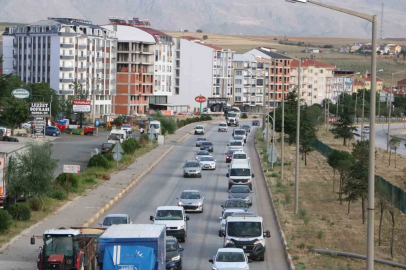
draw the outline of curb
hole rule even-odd
[[[103,207],[90,219],[84,224],[83,223],[82,227],[88,227],[96,220],[108,209],[116,202],[127,192],[145,176],[175,147],[173,146],[172,146],[164,153],[151,165],[142,173],[135,179],[124,189],[113,199]]]
[[[296,269],[292,259],[292,256],[290,255],[286,237],[281,226],[279,218],[273,201],[271,192],[267,184],[268,183],[266,183],[268,194],[270,198],[270,201],[273,213],[274,213],[278,227],[279,233],[282,240],[285,251],[285,255],[287,263],[289,264],[289,268],[290,270],[294,270]],[[262,165],[261,158],[258,152],[258,150],[255,143],[254,144],[256,153],[260,161],[260,164],[261,172],[266,182],[266,178]]]

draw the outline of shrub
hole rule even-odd
[[[0,209],[0,233],[2,233],[8,230],[12,222],[12,216],[8,213],[10,212]]]
[[[55,179],[55,182],[61,187],[66,190],[67,178],[67,174],[63,173],[62,173]],[[76,174],[70,174],[69,177],[69,187],[75,189],[77,189],[79,185],[79,180]]]
[[[108,169],[109,167],[109,163],[107,159],[101,154],[97,154],[97,155],[92,156],[90,160],[89,159],[88,167],[100,167]]]
[[[242,119],[247,119],[248,117],[246,113],[242,113],[241,118]]]
[[[276,187],[280,188],[284,186],[283,185],[282,183],[278,181],[276,185]]]
[[[208,35],[203,35],[203,40],[204,40],[208,39]]]
[[[31,211],[28,205],[26,204],[14,204],[16,205],[12,205],[7,208],[7,211],[11,216],[14,220],[18,220],[25,221],[30,219],[31,217]]]
[[[128,154],[133,155],[136,150],[140,148],[140,146],[138,142],[135,138],[131,138],[127,140],[122,144],[122,147],[125,153]]]
[[[51,198],[58,200],[60,200],[61,201],[66,199],[66,195],[65,192],[64,192],[60,190],[53,190],[50,196],[51,196]]]
[[[323,231],[319,231],[317,237],[318,239],[322,239],[324,235]]]
[[[291,198],[290,194],[286,193],[285,196],[284,204],[290,204],[291,200]]]
[[[41,200],[40,202],[39,198],[35,197],[33,198],[32,198],[28,200],[28,204],[29,208],[33,211],[40,211],[41,209]]]
[[[296,266],[297,269],[300,270],[306,269],[305,263],[301,262],[299,262]]]
[[[163,136],[164,134],[164,137],[167,133],[167,131],[165,127],[163,125],[162,127],[162,131],[161,132]]]
[[[6,208],[8,209],[6,209],[9,214],[12,218],[13,219],[15,220],[18,219],[18,207],[15,203],[14,205],[11,205]]]
[[[95,177],[89,177],[84,179],[81,181],[85,184],[95,184],[97,183],[95,179],[93,178]]]
[[[299,214],[300,215],[300,219],[304,219],[306,217],[307,211],[304,209],[300,209]]]
[[[300,243],[298,246],[299,249],[304,249],[305,248],[305,244],[304,243]]]
[[[139,142],[141,145],[144,144],[150,143],[149,142],[150,140],[148,135],[144,133],[144,134],[141,135]]]

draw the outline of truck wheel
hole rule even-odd
[[[185,235],[180,238],[180,242],[185,243],[186,241],[186,236]]]
[[[258,259],[260,260],[258,261],[264,261],[265,260],[264,256],[260,256]]]

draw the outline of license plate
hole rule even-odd
[[[246,249],[248,247],[244,246],[243,245],[243,249]]]

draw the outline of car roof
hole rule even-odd
[[[252,221],[261,222],[262,224],[263,218],[260,216],[254,216],[240,217],[230,216],[228,217],[227,218],[227,222],[234,221],[244,222],[245,221]]]
[[[106,218],[109,217],[127,217],[128,219],[128,215],[126,214],[110,214],[106,216]]]
[[[219,248],[217,252],[233,252],[240,253],[244,253],[243,249],[237,248]]]
[[[161,206],[157,207],[157,210],[183,210],[183,207],[177,206]]]
[[[208,139],[204,137],[201,137],[197,138],[197,140],[206,140]]]
[[[233,185],[230,189],[230,190],[234,188],[241,188],[239,187],[250,188],[246,185]]]
[[[184,190],[181,192],[199,192],[200,194],[200,191],[198,190]]]
[[[232,163],[231,168],[233,168],[240,169],[238,168],[246,169],[250,168],[250,166],[248,162],[243,162],[239,163]]]
[[[210,157],[211,158],[215,158],[213,156],[209,155],[204,155],[206,156],[202,156],[201,158]]]
[[[247,155],[248,154],[243,151],[244,150],[239,149],[241,150],[237,150],[233,153],[236,154],[243,154]]]
[[[245,210],[238,208],[231,208],[227,209],[224,211],[226,213],[231,212],[235,213],[233,212],[245,212]]]
[[[236,140],[230,140],[230,144],[232,142],[240,142],[242,141]]]
[[[198,154],[203,152],[207,153],[205,152],[210,153],[206,150],[200,150],[196,153]]]
[[[225,202],[230,201],[244,201],[245,203],[245,200],[241,198],[231,198],[229,199]]]
[[[186,163],[198,163],[198,161],[196,160],[187,160]]]
[[[251,212],[241,212],[237,213],[234,213],[230,216],[235,217],[256,217],[257,215],[255,213]]]

